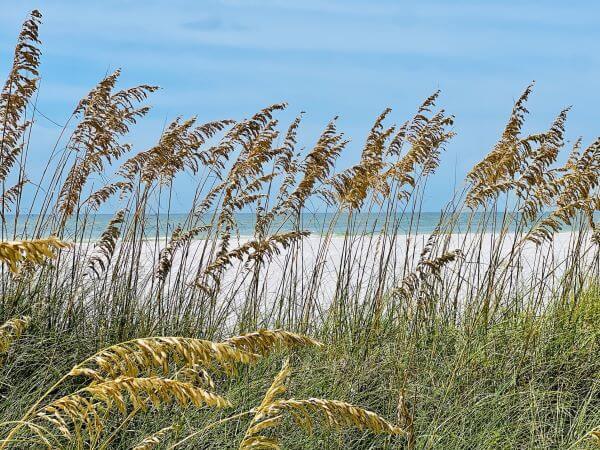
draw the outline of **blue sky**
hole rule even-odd
[[[0,74],[6,74],[19,27],[30,9],[39,8],[44,15],[41,35],[43,42],[42,80],[38,108],[57,123],[63,123],[76,103],[107,71],[123,68],[122,85],[149,83],[163,87],[152,98],[153,112],[137,126],[130,139],[140,151],[155,142],[165,122],[175,117],[197,115],[201,121],[222,118],[244,118],[271,102],[288,101],[290,111],[281,117],[286,120],[306,110],[301,142],[308,146],[331,117],[340,115],[339,126],[353,141],[340,162],[340,167],[355,162],[371,122],[386,107],[393,107],[392,122],[403,122],[423,99],[438,88],[442,90],[439,104],[456,117],[456,136],[442,159],[442,166],[429,186],[424,209],[437,210],[448,198],[456,175],[459,179],[489,150],[503,127],[514,100],[531,80],[536,80],[528,124],[533,130],[548,126],[562,107],[573,105],[567,128],[569,140],[581,136],[589,143],[599,132],[600,36],[600,2],[590,1],[398,1],[384,0],[290,1],[278,0],[136,1],[131,0],[81,1],[22,1],[4,3],[0,23]],[[53,123],[39,117],[31,152],[48,153],[59,131]],[[180,183],[176,200],[184,206],[193,195]],[[40,169],[34,161],[32,177]]]

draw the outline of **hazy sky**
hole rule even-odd
[[[242,118],[273,102],[289,101],[289,112],[281,117],[288,119],[306,110],[301,141],[308,146],[331,117],[340,115],[339,127],[354,141],[339,162],[345,166],[357,160],[362,142],[375,117],[387,106],[394,108],[391,120],[402,123],[426,96],[441,88],[440,105],[456,116],[455,129],[457,135],[442,158],[442,167],[429,186],[425,209],[436,210],[447,200],[457,173],[459,178],[490,149],[503,127],[514,100],[531,80],[536,80],[528,124],[534,129],[547,126],[563,106],[573,105],[567,129],[570,140],[582,135],[587,143],[600,133],[598,106],[600,102],[600,26],[600,1],[424,1],[347,0],[329,1],[176,0],[164,1],[37,1],[4,1],[0,21],[0,74],[6,74],[20,25],[30,9],[39,8],[44,15],[41,35],[43,42],[42,80],[38,109],[57,123],[64,123],[78,99],[109,71],[123,68],[122,86],[148,82],[163,87],[152,98],[153,112],[137,127],[130,139],[140,151],[156,140],[165,122],[179,115],[197,115],[202,121],[220,118]],[[57,126],[40,117],[37,123],[31,152],[46,154],[58,134]],[[183,183],[177,189],[178,200],[184,206],[191,195]],[[40,158],[30,168],[35,174]]]

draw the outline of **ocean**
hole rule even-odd
[[[314,235],[322,235],[329,232],[334,235],[379,233],[385,228],[386,218],[384,213],[353,213],[351,222],[348,213],[302,213],[301,218],[301,229],[309,231]],[[397,215],[394,228],[390,229],[388,224],[387,232],[400,235],[415,234],[430,234],[440,222],[440,212],[421,212],[413,214],[408,213]],[[497,213],[495,218],[489,213],[463,213],[457,216],[452,232],[456,233],[473,232],[478,230],[487,232],[498,231],[504,215],[503,213]],[[171,233],[177,225],[189,226],[189,214],[178,214],[152,214],[145,217],[144,231],[146,238],[151,239],[157,236],[163,238]],[[31,237],[36,222],[39,218],[36,214],[28,217],[20,216],[16,222],[14,215],[6,215],[5,226],[3,231],[4,239]],[[113,214],[95,214],[87,217],[85,227],[86,232],[85,239],[96,240],[106,228]],[[236,213],[235,218],[238,228],[235,232],[241,237],[253,236],[256,224],[256,215],[252,213]],[[82,218],[78,221],[72,218],[66,223],[64,236],[67,238],[76,234],[76,230],[82,230]],[[291,223],[274,220],[271,230],[279,232],[292,231]],[[207,213],[197,225],[209,223],[213,215]],[[560,231],[570,231],[574,226],[566,226]],[[49,233],[50,229],[45,229],[44,235]],[[196,238],[200,239],[204,236],[200,233]],[[515,229],[509,225],[509,232]]]

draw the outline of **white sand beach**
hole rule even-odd
[[[367,298],[370,290],[380,283],[384,291],[388,291],[401,283],[402,279],[413,271],[430,236],[426,234],[412,235],[375,235],[346,237],[311,235],[301,240],[292,248],[284,249],[264,261],[255,290],[267,306],[283,296],[304,299],[308,296],[322,307],[327,307],[334,297],[338,284],[344,284],[345,294],[353,298]],[[492,234],[477,235],[469,234],[453,234],[444,237],[444,246],[425,258],[434,258],[446,251],[461,249],[464,255],[445,265],[441,272],[447,288],[459,280],[451,278],[457,272],[456,267],[460,263],[462,277],[467,277],[470,283],[483,279],[490,264],[494,264],[498,273],[504,271],[516,280],[515,289],[520,284],[537,287],[548,294],[557,286],[569,262],[566,258],[570,247],[581,245],[583,258],[579,263],[589,264],[598,254],[598,247],[587,239],[580,241],[578,233],[562,232],[556,234],[552,242],[539,246],[531,242],[524,243],[519,251],[515,249],[514,235],[508,234],[500,241],[499,236]],[[177,285],[192,289],[198,274],[206,267],[206,260],[201,255],[209,253],[206,247],[219,243],[200,239],[191,241],[186,251],[179,250],[174,255],[170,272],[166,282],[167,291]],[[247,261],[235,261],[224,271],[218,297],[222,301],[243,303],[248,294],[253,272]],[[166,242],[144,241],[142,245],[142,266],[138,267],[138,276],[148,288],[153,285],[158,257]],[[250,239],[242,237],[231,241],[230,250],[244,244]],[[113,264],[126,264],[127,260],[119,259],[119,245],[113,257]],[[284,279],[294,278],[293,286]],[[528,282],[532,279],[538,280],[539,284]],[[94,248],[88,250],[88,258]],[[79,246],[80,251],[88,246]]]

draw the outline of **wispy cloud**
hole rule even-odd
[[[229,21],[217,16],[207,16],[184,22],[182,26],[187,29],[198,31],[246,31],[250,29],[247,26],[235,21]]]

